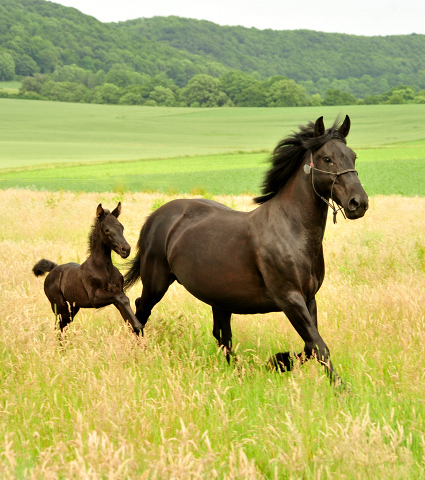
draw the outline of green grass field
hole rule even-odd
[[[166,193],[186,193],[195,192],[214,195],[227,194],[259,193],[262,178],[267,167],[268,153],[204,155],[157,160],[144,160],[133,162],[120,162],[71,166],[59,166],[7,172],[1,175],[0,188],[21,188],[42,189],[54,191],[65,190],[80,192],[125,191],[160,191]],[[363,184],[370,195],[380,194],[425,195],[425,141],[423,145],[386,148],[358,150],[357,168]]]
[[[2,135],[0,143],[0,189],[13,187],[51,190],[90,191],[151,191],[188,193],[195,190],[216,194],[258,193],[265,168],[268,155],[280,139],[300,124],[324,114],[328,125],[341,112],[350,114],[353,123],[348,144],[358,152],[358,169],[369,194],[424,195],[425,186],[421,179],[425,177],[425,133],[421,123],[425,110],[424,105],[325,107],[270,109],[255,108],[237,109],[191,109],[70,104],[0,99],[3,114],[0,120]]]

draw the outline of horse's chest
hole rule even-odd
[[[323,267],[323,259],[318,255],[313,257],[304,251],[298,249],[296,245],[286,245],[285,248],[277,249],[273,252],[264,255],[261,269],[266,285],[278,286],[279,289],[286,291],[294,289],[303,292],[308,296],[315,293],[319,289],[323,279],[324,270]]]
[[[114,281],[110,281],[107,286],[106,289],[107,291],[115,293],[122,291],[121,285],[118,283]]]

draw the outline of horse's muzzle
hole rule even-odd
[[[360,218],[364,216],[369,207],[369,203],[367,195],[356,194],[349,200],[347,206],[344,210],[346,217],[350,219],[356,219]]]
[[[129,244],[126,244],[122,245],[117,245],[117,246],[115,250],[122,258],[126,258],[130,255],[131,249],[131,248]]]

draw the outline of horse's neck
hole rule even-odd
[[[111,248],[103,243],[101,237],[94,232],[91,244],[90,256],[92,260],[95,264],[100,265],[105,264],[105,266],[109,266],[112,262],[111,255]]]
[[[303,164],[288,181],[279,193],[265,204],[269,204],[270,215],[273,220],[277,234],[281,233],[283,238],[285,238],[285,232],[289,229],[293,238],[297,239],[299,247],[307,250],[306,255],[310,254],[316,256],[318,252],[322,247],[322,243],[325,230],[328,210],[326,203],[315,194],[311,181],[311,174],[306,174],[303,170]]]

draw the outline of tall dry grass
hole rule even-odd
[[[312,361],[284,376],[267,371],[263,365],[271,353],[291,349],[299,351],[303,344],[283,314],[234,316],[233,327],[239,363],[229,367],[213,342],[210,308],[191,297],[181,286],[173,284],[163,301],[154,310],[143,339],[135,340],[113,307],[81,311],[68,331],[64,347],[59,346],[54,328],[54,317],[43,291],[43,280],[34,277],[30,268],[41,256],[58,262],[83,261],[87,253],[87,235],[99,201],[111,209],[119,200],[124,201],[122,219],[128,241],[134,247],[142,222],[149,212],[168,198],[158,195],[75,194],[0,190],[0,265],[0,478],[167,479],[213,478],[226,479],[378,479],[425,478],[425,198],[375,197],[364,219],[328,224],[325,241],[327,276],[318,296],[319,326],[339,373],[351,387],[342,393],[329,386],[322,369]],[[248,197],[223,197],[217,199],[239,209],[253,208]],[[140,284],[130,292],[132,303],[140,291]]]

